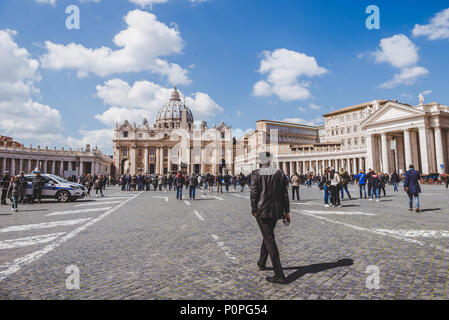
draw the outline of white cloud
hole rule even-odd
[[[93,147],[97,146],[102,152],[108,154],[112,154],[112,140],[114,137],[114,131],[110,128],[103,128],[105,129],[93,130],[79,130],[80,138],[69,137],[64,140],[66,144],[74,148],[84,148],[88,143]]]
[[[381,88],[393,88],[398,86],[399,85],[410,85],[414,84],[419,77],[429,74],[429,71],[423,67],[417,66],[414,67],[401,69],[400,73],[396,74],[393,79],[390,80],[380,85]]]
[[[398,34],[389,38],[385,38],[380,41],[380,49],[375,52],[375,58],[378,63],[386,62],[397,68],[401,68],[416,65],[419,59],[418,53],[418,49],[414,43],[406,36],[402,34]]]
[[[419,58],[418,52],[419,48],[406,36],[402,34],[398,34],[389,38],[385,38],[380,41],[380,47],[377,51],[373,53],[376,63],[387,63],[396,68],[400,69],[400,72],[396,74],[392,79],[380,85],[381,88],[392,88],[401,85],[411,85],[415,83],[418,78],[429,74],[429,71],[425,68],[417,65]]]
[[[147,71],[167,77],[171,84],[188,84],[192,81],[186,76],[188,71],[176,64],[167,62],[160,57],[181,53],[184,45],[183,41],[178,30],[174,27],[169,27],[157,20],[154,14],[138,10],[132,10],[125,17],[128,28],[120,32],[114,37],[113,43],[121,48],[116,50],[106,47],[93,49],[87,48],[80,44],[71,43],[67,45],[57,44],[50,41],[45,42],[47,52],[41,59],[42,67],[54,70],[70,69],[78,71],[78,77],[84,77],[92,73],[99,76],[106,76],[119,73]]]
[[[34,1],[38,3],[49,4],[55,6],[56,2],[56,0],[36,0]],[[97,3],[101,1],[102,0],[80,0],[81,3],[90,2],[95,2]]]
[[[254,85],[253,92],[254,96],[269,96],[276,95],[283,101],[303,100],[312,96],[308,89],[310,86],[309,82],[299,79],[302,77],[309,77],[320,76],[328,71],[324,68],[319,66],[314,58],[298,52],[285,49],[277,49],[272,52],[266,51],[263,53],[264,57],[258,71],[261,74],[267,74],[267,79],[259,81]]]
[[[426,36],[430,40],[449,39],[449,7],[437,13],[431,20],[429,24],[425,25],[420,25],[416,24],[413,30],[413,36]]]
[[[97,87],[97,97],[103,100],[105,104],[111,106],[108,110],[101,114],[95,116],[96,119],[109,126],[113,125],[117,122],[121,122],[126,119],[132,122],[141,123],[143,118],[148,118],[149,122],[154,122],[158,111],[168,102],[173,90],[148,81],[136,81],[132,86],[120,79],[112,79]],[[186,104],[191,110],[196,120],[208,120],[214,117],[218,113],[222,112],[223,108],[216,103],[207,93],[197,92],[189,97],[185,97]]]
[[[423,90],[423,95],[428,95],[432,94],[432,90],[425,90],[424,92]]]
[[[132,3],[136,4],[142,8],[146,8],[147,7],[151,9],[153,4],[159,4],[168,2],[170,0],[128,0]],[[200,3],[208,1],[206,0],[189,0],[189,2],[194,3]]]
[[[310,104],[310,108],[314,110],[320,110],[321,108],[321,107],[315,104]]]
[[[42,78],[38,72],[39,62],[31,58],[29,52],[25,49],[20,47],[15,43],[13,37],[18,33],[10,30],[0,30],[0,115],[0,131],[4,134],[11,136],[17,139],[28,139],[40,142],[51,141],[58,133],[62,129],[61,118],[59,111],[43,104],[33,101],[33,93],[38,92],[34,86],[34,81],[38,81]]]

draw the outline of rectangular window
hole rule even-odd
[[[128,132],[123,132],[123,137],[126,138],[128,137]]]

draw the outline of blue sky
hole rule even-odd
[[[425,92],[426,100],[449,104],[449,92],[447,88],[449,36],[449,13],[447,1],[382,1],[348,0],[344,1],[204,0],[1,0],[0,5],[0,86],[0,133],[11,136],[24,143],[77,147],[89,143],[111,152],[112,124],[125,118],[141,123],[143,116],[152,119],[168,97],[173,85],[177,84],[197,120],[207,120],[210,126],[223,120],[237,130],[236,135],[255,126],[255,121],[261,119],[286,120],[319,124],[321,115],[337,108],[377,99],[396,99],[414,105],[418,103],[418,92]],[[365,25],[367,6],[373,4],[380,8],[380,30],[368,30]],[[68,30],[65,25],[68,15],[65,11],[68,5],[77,5],[80,10],[80,30]]]

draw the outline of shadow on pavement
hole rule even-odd
[[[287,278],[288,283],[294,282],[298,279],[307,274],[313,273],[317,273],[336,268],[350,266],[354,264],[354,261],[351,259],[341,259],[337,261],[329,263],[322,263],[314,264],[306,266],[294,267],[288,267],[283,270],[296,270],[296,271],[288,275]]]
[[[436,211],[440,211],[443,209],[439,208],[435,208],[431,209],[425,209],[419,210],[422,212]]]

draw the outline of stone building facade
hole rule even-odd
[[[8,137],[2,136],[0,139],[0,176],[8,171],[12,174],[17,175],[22,171],[30,173],[37,168],[42,172],[54,174],[63,177],[75,176],[78,177],[85,173],[109,175],[110,174],[114,175],[112,158],[104,154],[96,148],[91,149],[88,144],[85,149],[76,150],[68,149],[49,149],[48,147],[42,148],[38,146],[35,148],[31,147],[26,147],[22,144]]]
[[[324,115],[324,127],[317,127],[320,133],[318,143],[300,144],[290,143],[287,147],[285,144],[259,143],[253,144],[253,155],[268,148],[275,154],[276,164],[288,174],[312,172],[321,175],[326,167],[343,168],[352,173],[369,169],[391,173],[395,170],[399,172],[405,172],[412,163],[423,175],[449,173],[449,107],[435,102],[425,104],[421,94],[419,104],[414,106],[390,100],[377,100],[339,109]],[[274,131],[257,130],[240,140],[239,144],[244,145],[245,140],[252,140],[251,135],[280,135]],[[258,160],[243,151],[243,156],[236,159],[248,159],[251,163],[242,169],[247,173],[256,166]]]
[[[186,173],[210,173],[214,174],[225,171],[232,173],[234,160],[232,129],[223,122],[210,128],[207,127],[207,123],[203,121],[199,123],[195,122],[192,112],[181,100],[179,93],[175,87],[168,103],[162,107],[158,114],[155,123],[151,126],[145,118],[142,125],[131,124],[127,121],[115,125],[113,142],[114,154],[114,164],[119,174],[128,173],[132,175],[137,174],[165,174],[178,171],[184,166]]]

